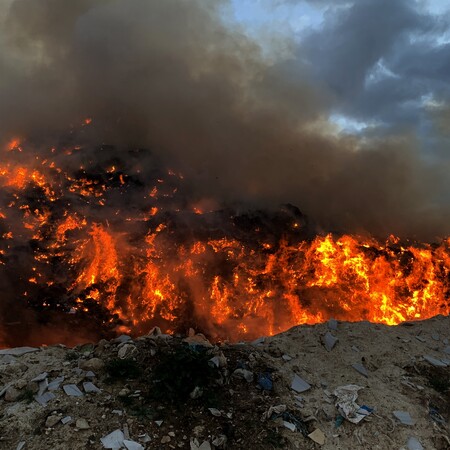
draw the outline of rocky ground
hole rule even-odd
[[[248,343],[211,345],[202,335],[191,331],[188,337],[163,335],[157,328],[151,334],[134,339],[126,335],[110,341],[81,345],[72,349],[61,346],[0,350],[0,449],[64,450],[113,448],[118,449],[305,449],[450,449],[449,419],[450,415],[450,317],[437,317],[430,320],[391,327],[366,323],[341,323],[331,320],[326,324],[296,327],[282,334]]]

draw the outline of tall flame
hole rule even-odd
[[[12,263],[18,243],[33,242],[28,271],[28,285],[24,286],[21,301],[39,297],[46,289],[58,286],[64,288],[66,300],[54,304],[64,310],[90,314],[94,307],[107,311],[114,326],[133,332],[144,332],[156,323],[168,331],[195,324],[214,336],[235,339],[274,334],[295,325],[321,322],[331,317],[352,321],[365,320],[393,325],[408,320],[424,319],[439,314],[449,314],[450,238],[437,245],[403,243],[392,235],[386,242],[355,236],[317,236],[313,239],[298,238],[303,225],[293,218],[277,239],[254,226],[245,233],[232,231],[235,227],[221,229],[206,225],[208,214],[184,200],[177,202],[178,188],[173,182],[182,183],[183,177],[168,171],[169,183],[160,172],[140,190],[146,207],[134,208],[118,198],[132,190],[131,176],[122,172],[118,162],[105,164],[105,169],[93,176],[85,166],[72,172],[57,166],[57,155],[75,158],[71,149],[52,147],[43,161],[35,156],[24,161],[24,152],[14,153],[0,168],[0,186],[5,204],[0,206],[0,268]],[[172,218],[179,215],[200,226],[198,231],[183,231]],[[50,296],[40,305],[46,309],[52,301]],[[172,215],[167,215],[168,204]]]

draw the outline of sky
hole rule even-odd
[[[48,139],[62,133],[69,125],[88,116],[93,117],[98,135],[93,141],[153,148],[165,162],[191,180],[190,196],[218,205],[240,204],[242,208],[276,208],[280,203],[293,203],[312,219],[320,230],[357,233],[366,232],[382,236],[393,234],[429,240],[450,235],[450,5],[442,0],[146,0],[1,0],[0,5],[0,143],[14,136],[36,136]]]
[[[394,70],[395,65],[400,66],[402,61],[397,58],[403,50],[407,50],[408,63],[415,59],[419,62],[430,51],[445,64],[449,57],[450,49],[445,45],[450,43],[450,33],[448,27],[450,20],[450,3],[446,0],[424,0],[420,2],[410,1],[409,5],[417,5],[416,12],[423,17],[416,16],[416,23],[404,24],[404,30],[409,36],[410,44],[394,50],[391,45],[379,49],[376,62],[372,57],[369,66],[358,68],[364,72],[364,84],[360,93],[344,106],[337,105],[329,115],[329,120],[337,126],[339,130],[352,134],[371,129],[398,125],[414,125],[421,133],[422,138],[426,140],[429,127],[425,111],[433,106],[438,106],[438,86],[433,87],[429,81],[437,69],[438,62],[434,60],[428,72],[424,66],[421,74],[417,73],[420,63],[415,68],[411,67],[421,79],[409,79],[414,85],[414,93],[391,99],[394,90],[398,91],[408,73]],[[287,1],[279,0],[232,0],[233,18],[244,27],[248,34],[270,45],[263,37],[269,31],[289,36],[301,49],[303,42],[310,51],[311,64],[318,64],[319,72],[326,66],[322,62],[330,57],[334,64],[332,53],[339,50],[332,45],[336,35],[342,35],[345,31],[338,21],[347,15],[348,24],[352,24],[352,10],[356,21],[358,8],[358,2],[353,1],[301,0]],[[381,9],[382,13],[376,30],[382,34],[383,24],[388,19],[385,12],[403,4],[406,8],[399,8],[398,23],[400,33],[391,33],[391,44],[401,37],[402,20],[407,20],[406,13],[408,2],[396,1],[387,2],[362,0],[359,3],[365,5],[359,9],[374,7],[374,12]],[[359,41],[367,31],[363,27],[351,30],[341,48],[344,63],[347,50],[359,50],[351,45],[351,40]],[[367,111],[367,104],[373,101],[378,97],[378,110]],[[337,91],[340,87],[342,99],[349,91],[350,87],[338,86],[331,86]],[[318,47],[324,44],[330,45],[314,56],[316,43]],[[352,75],[345,73],[345,69],[340,69],[341,76],[351,79]],[[330,72],[328,76],[329,86],[334,75]],[[362,51],[370,50],[365,42]],[[446,73],[450,76],[450,69],[447,64]],[[353,70],[355,66],[349,65],[349,69]],[[332,36],[328,42],[326,36]],[[322,72],[318,76],[327,75]],[[394,29],[397,24],[392,22]]]

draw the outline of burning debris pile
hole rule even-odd
[[[450,239],[438,245],[411,245],[391,236],[386,242],[348,235],[317,235],[297,207],[286,205],[275,212],[260,211],[242,212],[230,207],[211,207],[208,203],[190,199],[182,175],[166,168],[151,152],[137,149],[119,152],[106,144],[93,149],[85,138],[92,121],[86,120],[80,129],[73,128],[66,139],[53,146],[16,139],[7,144],[0,170],[0,280],[4,293],[0,312],[3,316],[4,329],[0,331],[0,346],[17,344],[20,340],[14,330],[27,310],[39,321],[51,321],[53,316],[73,321],[69,331],[76,340],[78,325],[99,335],[117,332],[145,333],[157,324],[166,332],[186,331],[190,326],[202,330],[215,339],[253,338],[259,335],[272,335],[298,324],[323,322],[331,317],[349,321],[364,320],[392,324],[449,313]],[[41,343],[52,337],[40,336]]]

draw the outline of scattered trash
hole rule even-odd
[[[117,429],[106,436],[100,439],[102,444],[104,448],[109,449],[118,450],[123,446],[124,436],[123,432],[119,429]]]
[[[336,319],[331,318],[327,323],[328,328],[331,330],[336,331],[338,327],[338,323]]]
[[[26,442],[24,441],[20,441],[22,442],[19,442],[16,448],[16,450],[20,450],[24,449],[24,448],[26,444]]]
[[[204,441],[201,445],[199,442],[196,438],[190,440],[190,449],[193,450],[211,450],[211,446],[209,442],[210,441]]]
[[[214,367],[219,368],[220,366],[220,360],[218,356],[213,356],[208,362],[211,367]]]
[[[56,378],[48,384],[47,389],[49,391],[53,391],[58,390],[65,378],[66,377],[62,376]]]
[[[271,373],[267,372],[262,373],[258,374],[258,381],[257,379],[258,384],[263,390],[270,391],[273,389],[273,382]]]
[[[44,372],[40,374],[32,379],[31,378],[31,382],[39,382],[44,380],[48,377],[48,373],[46,372]]]
[[[426,343],[427,342],[426,339],[420,336],[415,336],[415,338],[419,341],[423,343]]]
[[[235,370],[232,375],[233,377],[245,379],[248,382],[252,382],[254,377],[253,372],[250,371],[242,368],[239,368]]]
[[[146,433],[138,436],[140,441],[144,443],[147,443],[151,441],[151,440],[150,436]]]
[[[410,415],[409,412],[403,411],[394,411],[393,414],[403,425],[406,425],[411,426],[415,424],[415,422]]]
[[[80,397],[84,395],[80,390],[75,384],[66,384],[68,385],[64,385],[63,388],[64,392],[69,396]]]
[[[22,355],[29,353],[35,352],[40,350],[39,348],[29,347],[16,347],[18,348],[4,349],[0,350],[0,355],[23,356]]]
[[[320,445],[324,445],[325,443],[325,435],[321,430],[317,428],[313,432],[308,435],[309,438],[315,442]]]
[[[356,364],[352,364],[352,367],[359,373],[367,378],[368,378],[368,372],[366,368],[361,364],[359,363],[354,363]]]
[[[410,437],[408,440],[407,445],[408,450],[423,450],[424,448],[421,444],[418,439],[414,437]]]
[[[84,376],[85,378],[90,379],[95,378],[96,376],[94,372],[89,370],[89,371],[86,372]]]
[[[53,393],[49,392],[46,392],[45,394],[34,396],[35,400],[42,406],[46,406],[48,402],[49,402],[55,399],[56,397]]]
[[[267,420],[271,418],[273,414],[280,415],[286,411],[286,405],[284,404],[274,406],[270,406],[268,410],[264,413],[263,414],[261,420],[263,421]]]
[[[292,389],[297,392],[300,393],[304,392],[310,389],[311,387],[308,383],[296,374],[294,374],[294,376],[293,380],[291,384],[291,389]]]
[[[140,444],[134,441],[130,440],[124,439],[123,444],[127,450],[144,450],[144,447]]]
[[[158,427],[162,427],[161,426],[163,422],[162,420],[157,420],[159,421],[155,421],[155,423]]]
[[[429,409],[429,414],[432,420],[440,424],[445,424],[446,422],[445,420],[439,412],[440,411],[436,408],[432,406],[430,406]]]
[[[434,366],[437,367],[447,367],[447,364],[441,360],[428,355],[424,355],[423,358],[428,362]]]
[[[291,356],[287,354],[283,354],[282,357],[283,360],[289,362],[287,361],[291,361],[292,359],[292,357]]]
[[[345,419],[342,415],[338,415],[335,420],[335,428],[339,428],[343,423],[345,420]]]
[[[220,417],[222,415],[221,411],[217,410],[219,409],[213,408],[208,408],[210,412],[213,416]]]
[[[61,421],[64,425],[72,421],[72,417],[71,416],[67,416],[63,418],[61,418]]]
[[[286,412],[282,413],[281,418],[282,416],[283,421],[288,422],[294,424],[296,428],[302,435],[306,437],[309,433],[308,429],[304,420],[300,419],[290,412],[286,411]]]
[[[136,354],[137,352],[137,347],[133,344],[129,343],[131,344],[125,343],[118,351],[118,358],[123,359],[129,358]]]
[[[373,410],[367,406],[359,406],[356,402],[358,395],[358,391],[364,387],[356,385],[346,385],[335,388],[334,394],[337,398],[336,405],[340,414],[346,419],[351,422],[357,424],[367,416],[370,415]]]
[[[250,343],[254,346],[260,346],[265,343],[266,337],[260,337]]]
[[[83,388],[86,393],[100,393],[101,391],[100,389],[91,382],[84,382],[83,384]]]
[[[338,341],[338,339],[329,332],[327,332],[324,337],[324,345],[327,351],[331,351],[334,347]]]
[[[287,421],[283,421],[284,428],[285,427],[289,429],[289,430],[293,432],[296,431],[296,425],[292,423]]]

